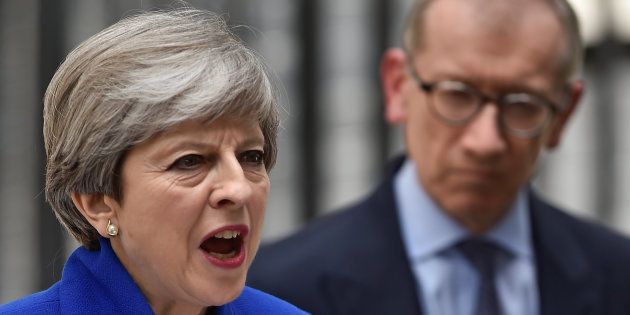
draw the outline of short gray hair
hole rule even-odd
[[[569,3],[565,0],[542,0],[546,3],[550,5],[553,11],[558,17],[567,35],[568,46],[566,54],[560,67],[559,78],[568,81],[576,78],[581,72],[583,66],[584,52],[583,42],[581,36],[579,23],[575,12]],[[404,30],[403,41],[404,47],[406,51],[411,53],[421,48],[423,36],[425,13],[430,4],[438,0],[415,0],[411,10],[407,17],[407,22]]]
[[[279,122],[276,93],[269,71],[258,56],[244,45],[230,30],[223,19],[214,13],[188,8],[148,12],[125,18],[88,39],[71,52],[55,74],[46,91],[44,102],[44,139],[47,158],[46,181],[46,197],[58,219],[79,242],[88,249],[98,249],[98,233],[81,214],[71,200],[71,193],[108,195],[119,201],[123,198],[119,171],[126,152],[136,145],[182,122],[200,119],[209,123],[220,118],[238,119],[242,117],[250,117],[258,121],[264,136],[264,163],[268,171],[274,166],[277,152],[276,141]]]

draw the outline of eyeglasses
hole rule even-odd
[[[429,83],[421,80],[413,67],[409,66],[411,74],[419,88],[429,95],[429,106],[436,116],[449,125],[461,126],[469,122],[481,109],[486,103],[495,103],[499,108],[499,119],[502,126],[513,135],[523,138],[532,138],[540,134],[550,122],[552,118],[561,109],[553,103],[539,96],[527,93],[512,93],[501,95],[495,98],[486,95],[474,88],[462,82],[446,80]]]

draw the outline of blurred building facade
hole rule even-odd
[[[366,194],[379,182],[389,157],[402,152],[401,130],[387,127],[382,118],[382,103],[378,78],[379,55],[388,47],[398,44],[404,16],[411,0],[190,0],[190,5],[223,13],[237,34],[263,55],[282,83],[283,114],[278,164],[272,173],[272,188],[265,224],[265,240],[272,240],[292,232],[311,219],[354,201]],[[0,253],[0,303],[48,286],[59,278],[66,254],[78,245],[69,239],[44,201],[43,192],[44,157],[41,130],[42,95],[53,73],[66,54],[81,41],[119,19],[140,10],[177,6],[175,1],[127,0],[0,0]],[[533,182],[537,189],[554,202],[630,235],[630,141],[625,136],[628,132],[630,85],[630,25],[626,18],[630,13],[630,2],[626,0],[573,0],[583,25],[588,51],[584,76],[588,90],[558,150],[544,156]]]

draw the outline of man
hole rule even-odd
[[[430,0],[417,2],[411,14],[405,35],[405,50],[391,49],[383,56],[381,68],[386,120],[390,123],[404,125],[407,150],[406,158],[396,162],[392,172],[374,194],[359,204],[319,220],[292,237],[261,250],[250,273],[250,283],[316,314],[630,314],[630,241],[604,228],[572,217],[541,200],[528,184],[541,150],[556,147],[582,93],[583,83],[574,77],[579,70],[582,51],[575,15],[565,0]]]

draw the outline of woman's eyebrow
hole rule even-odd
[[[167,144],[159,145],[152,151],[159,154],[161,153],[168,154],[182,150],[196,150],[203,151],[215,149],[220,146],[210,140],[194,139],[186,139],[176,140],[180,137],[176,137],[168,140],[173,144]],[[264,137],[255,135],[253,136],[248,136],[241,141],[238,141],[237,148],[241,147],[264,146]]]
[[[263,145],[263,147],[265,143],[264,138],[263,136],[250,136],[246,138],[240,143],[240,146],[244,146],[247,147],[252,146]]]

